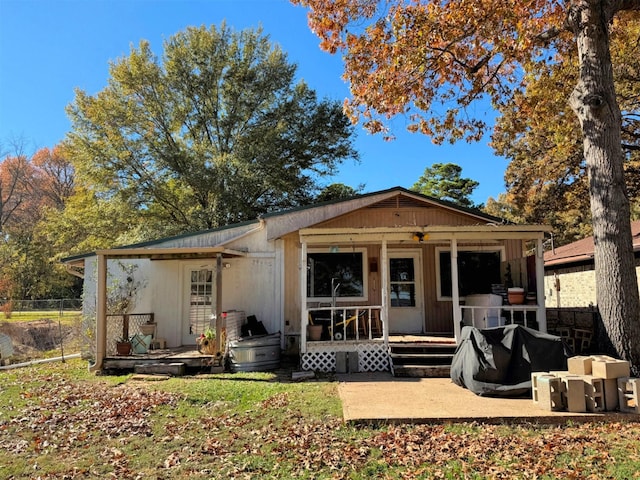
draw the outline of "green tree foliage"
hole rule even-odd
[[[351,146],[353,128],[337,102],[317,99],[316,94],[302,81],[295,83],[296,66],[288,62],[285,54],[258,30],[233,31],[223,24],[220,28],[188,28],[165,41],[162,59],[155,57],[145,40],[127,56],[111,64],[108,87],[93,96],[79,90],[68,111],[73,125],[68,141],[79,176],[106,199],[119,195],[151,222],[157,231],[174,233],[204,229],[253,218],[264,212],[309,203],[317,192],[317,179],[334,173],[340,161],[358,156]]]
[[[133,243],[147,239],[143,232],[146,226],[145,219],[117,194],[106,200],[85,186],[77,186],[72,196],[67,199],[64,210],[60,211],[52,210],[47,211],[44,221],[39,224],[38,234],[47,240],[54,248],[58,259],[68,256],[90,252],[100,249],[109,248],[115,245]]]
[[[423,174],[415,184],[410,189],[428,196],[443,200],[449,201],[464,207],[471,208],[475,206],[471,199],[469,198],[473,191],[479,184],[477,181],[467,178],[461,178],[462,168],[456,164],[448,163],[444,164],[440,163],[435,163],[430,167],[426,167]]]
[[[330,201],[345,199],[358,195],[363,189],[365,185],[359,185],[357,189],[341,183],[333,183],[322,189],[315,199],[317,202]]]

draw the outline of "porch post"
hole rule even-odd
[[[388,344],[389,334],[388,314],[389,310],[389,290],[388,272],[389,264],[387,246],[387,240],[383,239],[381,245],[381,277],[380,281],[381,291],[381,300],[382,304],[381,317],[383,329],[383,340],[385,344]]]
[[[455,238],[450,239],[451,251],[450,255],[451,259],[452,305],[453,309],[454,335],[457,343],[460,339],[462,316],[460,306],[459,284],[458,273],[458,260],[457,239]]]
[[[216,331],[215,344],[215,352],[222,352],[222,335],[221,333],[224,328],[222,314],[222,271],[223,267],[222,260],[222,254],[218,253],[216,256],[216,267],[215,271],[216,279],[216,289],[215,296],[216,302],[215,313],[216,317],[215,326]]]
[[[96,317],[96,355],[95,362],[90,368],[91,371],[97,371],[101,369],[103,361],[106,355],[107,337],[106,311],[107,297],[107,260],[106,256],[102,254],[97,254],[97,294]]]
[[[300,337],[300,353],[306,353],[308,316],[307,299],[307,243],[302,240],[301,245],[300,276],[300,291],[301,313],[300,326],[301,324]]]
[[[541,332],[547,333],[546,308],[544,280],[544,261],[543,238],[538,238],[536,242],[536,280],[537,290],[536,295],[538,307],[537,311],[538,327]]]

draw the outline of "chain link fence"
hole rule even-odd
[[[82,307],[82,299],[48,299],[44,300],[12,300],[0,303],[0,364],[4,365],[27,362],[79,353],[86,350],[87,337],[81,311]]]

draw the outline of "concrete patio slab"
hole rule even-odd
[[[532,398],[498,398],[477,396],[472,392],[455,384],[448,378],[397,378],[386,372],[337,374],[339,395],[342,401],[344,420],[353,423],[381,422],[398,423],[404,422],[417,423],[465,422],[478,421],[485,423],[563,423],[567,421],[640,421],[640,415],[612,412],[592,413],[553,412],[541,408],[533,403]]]

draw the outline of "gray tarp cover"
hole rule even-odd
[[[514,397],[529,394],[531,387],[531,372],[567,370],[567,352],[561,338],[517,325],[507,326],[480,330],[476,328],[467,326],[463,327],[460,342],[451,364],[451,378],[453,382],[472,391],[478,395],[483,396]]]

